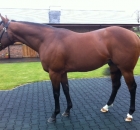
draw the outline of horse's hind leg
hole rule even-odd
[[[65,74],[67,73],[63,74],[61,79],[61,83],[63,90],[64,93],[67,101],[67,108],[63,114],[61,115],[64,116],[66,116],[64,117],[69,116],[70,112],[71,107],[72,109],[72,104],[69,92],[69,87],[68,83],[67,74]]]
[[[132,116],[133,112],[134,114],[135,108],[135,101],[136,91],[137,85],[134,78],[133,74],[133,70],[129,72],[127,71],[122,71],[122,73],[124,77],[126,83],[128,87],[130,94],[130,107],[128,115],[127,113],[127,119],[126,117],[125,121],[131,121],[133,117]]]
[[[107,112],[109,108],[109,107],[113,106],[113,103],[114,101],[119,88],[120,88],[121,84],[120,80],[122,75],[121,72],[116,65],[112,62],[109,63],[110,68],[110,72],[112,81],[112,92],[110,97],[107,103],[101,110],[101,112]]]

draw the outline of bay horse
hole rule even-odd
[[[140,40],[137,35],[133,32],[124,28],[116,26],[109,27],[97,30],[84,33],[79,33],[75,32],[65,29],[61,28],[57,28],[46,25],[36,23],[28,22],[14,21],[10,21],[6,16],[6,18],[1,15],[0,16],[2,20],[0,24],[0,51],[8,46],[13,44],[16,42],[21,42],[25,44],[33,49],[39,53],[40,60],[42,64],[43,69],[48,72],[52,83],[54,99],[55,101],[55,109],[51,116],[48,120],[48,122],[56,122],[56,117],[60,112],[59,95],[60,97],[60,85],[61,83],[67,102],[67,107],[65,111],[62,115],[65,116],[70,116],[70,110],[72,107],[72,103],[69,92],[69,87],[68,83],[67,72],[74,72],[78,71],[82,72],[94,70],[106,64],[109,64],[112,83],[112,92],[110,97],[107,103],[101,110],[101,112],[107,112],[112,105],[115,99],[117,92],[121,85],[120,79],[123,74],[126,83],[128,87],[130,94],[130,108],[125,121],[132,121],[133,116],[132,115],[135,110],[135,106],[136,84],[133,73],[134,68],[138,60],[140,53]]]

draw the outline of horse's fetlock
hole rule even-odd
[[[135,108],[133,107],[134,108],[130,108],[129,113],[131,115],[135,112]]]
[[[55,110],[55,115],[59,114],[60,113],[60,109],[56,109],[58,110]]]
[[[69,109],[73,108],[72,107],[72,103],[69,103],[68,106]]]

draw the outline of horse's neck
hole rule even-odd
[[[33,25],[31,25],[19,23],[13,23],[13,25],[16,24],[15,25],[12,30],[15,42],[20,42],[24,44],[25,44],[33,49],[38,52],[43,40],[45,39],[43,38],[48,36],[45,35],[44,37],[44,30],[45,32],[48,30],[42,27],[36,27]]]

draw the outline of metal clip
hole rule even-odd
[[[5,26],[3,29],[6,33],[7,31],[6,27]]]

